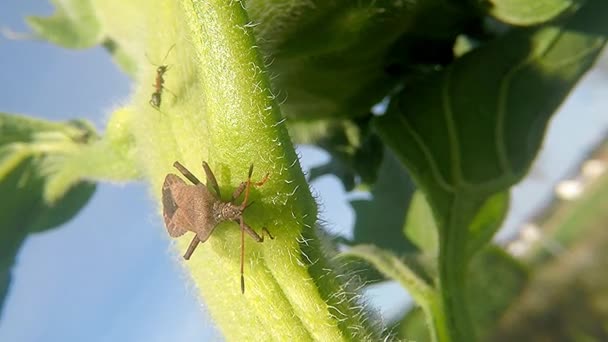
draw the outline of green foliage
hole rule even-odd
[[[40,37],[71,49],[103,45],[136,82],[130,106],[114,112],[101,139],[82,123],[55,124],[6,115],[0,130],[0,188],[18,194],[10,213],[35,209],[35,216],[0,216],[0,222],[9,238],[3,240],[0,291],[5,291],[14,254],[27,233],[55,226],[70,218],[89,198],[94,187],[82,180],[126,181],[143,178],[150,184],[152,194],[160,204],[161,183],[177,159],[196,174],[202,160],[207,160],[215,171],[223,193],[230,193],[243,179],[251,162],[255,164],[254,178],[269,171],[269,182],[251,193],[256,204],[247,211],[246,219],[253,228],[267,226],[277,239],[263,244],[246,243],[248,293],[240,295],[237,281],[240,239],[234,225],[218,231],[186,264],[214,319],[229,339],[242,340],[254,335],[260,340],[349,340],[382,339],[362,308],[346,272],[359,272],[362,280],[396,279],[408,289],[421,307],[433,341],[472,341],[488,332],[523,286],[527,272],[497,248],[486,248],[508,211],[509,188],[524,176],[535,157],[552,114],[604,47],[608,29],[603,13],[608,13],[608,4],[602,0],[577,0],[401,1],[287,1],[252,0],[245,2],[169,0],[143,1],[56,1],[57,12],[49,18],[30,17],[29,23]],[[305,182],[291,140],[324,148],[333,156],[330,162],[311,171],[311,179],[327,174],[338,175],[346,189],[370,189],[371,199],[352,201],[357,216],[352,244],[365,244],[350,248],[342,258],[333,259],[334,248],[316,228],[316,207]],[[168,65],[163,89],[153,89],[158,65]],[[371,107],[384,100],[391,104],[384,115],[374,115]],[[153,91],[161,92],[162,104],[158,110],[148,104]],[[192,237],[187,235],[176,244],[184,250]],[[424,326],[405,318],[400,327]],[[334,261],[350,263],[342,269]]]
[[[0,305],[3,301],[11,279],[10,272],[19,248],[27,235],[56,227],[71,219],[89,200],[95,189],[95,185],[87,182],[78,182],[69,188],[56,191],[48,186],[57,176],[52,166],[59,163],[81,146],[95,139],[95,132],[87,123],[79,121],[64,123],[51,123],[38,120],[0,113],[0,193],[3,199],[0,203],[0,296]]]
[[[313,144],[326,150],[331,154],[332,158],[328,163],[314,168],[310,170],[310,181],[314,180],[321,175],[332,174],[338,177],[347,191],[353,190],[357,184],[361,187],[375,183],[378,176],[379,168],[383,158],[383,145],[378,136],[371,129],[370,116],[354,120],[342,119],[316,120],[312,122],[295,122],[289,126],[293,139],[302,144]],[[361,178],[358,182],[357,177]]]
[[[471,262],[469,276],[469,285],[467,289],[467,294],[477,335],[484,339],[491,334],[505,311],[512,305],[513,299],[519,297],[527,284],[528,276],[528,270],[511,256],[497,246],[485,246]]]
[[[567,93],[594,61],[604,45],[608,31],[601,14],[608,8],[602,2],[591,2],[572,18],[558,25],[532,29],[512,30],[503,36],[476,49],[460,58],[446,69],[428,76],[425,80],[408,85],[393,99],[387,115],[376,120],[376,126],[383,139],[396,153],[408,168],[417,184],[426,195],[434,213],[438,226],[440,250],[439,261],[439,273],[445,309],[454,321],[447,320],[457,340],[470,340],[474,332],[465,311],[464,287],[468,260],[472,252],[468,246],[479,236],[484,237],[474,245],[481,246],[491,235],[470,227],[480,210],[494,194],[505,190],[520,180],[528,169],[540,146],[548,120]],[[494,213],[499,216],[492,222],[500,222],[506,209],[506,204]],[[493,232],[499,223],[482,225]]]
[[[495,339],[487,339],[496,329],[505,311],[512,307],[513,300],[523,293],[528,280],[528,270],[500,248],[496,246],[486,246],[472,260],[469,273],[470,281],[466,293],[477,335],[484,341],[491,341]],[[394,329],[397,336],[403,339],[414,339],[418,341],[426,341],[430,340],[428,328],[425,323],[425,317],[422,310],[415,308],[409,312],[400,320],[396,323]]]
[[[405,222],[405,216],[414,187],[405,170],[392,153],[387,150],[382,164],[380,168],[378,180],[375,184],[371,193],[373,197],[369,200],[365,199],[350,201],[355,212],[356,218],[354,229],[354,238],[352,242],[361,244],[372,243],[379,247],[390,250],[400,254],[413,251],[415,247],[402,232]]]
[[[418,191],[413,196],[408,211],[407,218],[403,233],[406,236],[420,249],[422,253],[432,256],[438,256],[438,248],[437,227],[434,220],[432,210],[428,204],[424,196],[425,195]]]
[[[500,20],[513,25],[531,25],[540,24],[554,19],[560,15],[574,10],[584,2],[580,0],[538,0],[534,1],[522,0],[478,0],[481,7],[485,7],[491,15]]]
[[[34,16],[27,18],[28,25],[42,38],[58,45],[70,48],[89,48],[101,43],[103,36],[101,26],[96,16],[94,7],[92,3],[87,1],[73,0],[53,0],[56,10],[52,16],[46,17],[40,17]]]
[[[440,0],[409,2],[388,0],[359,2],[346,0],[334,1],[290,1],[288,5],[278,6],[273,1],[256,0],[247,2],[247,8],[253,22],[257,23],[256,30],[262,48],[269,57],[272,72],[280,76],[273,82],[277,92],[288,98],[281,108],[289,119],[304,120],[327,118],[359,118],[367,115],[371,107],[387,95],[400,81],[400,73],[397,69],[405,67],[418,57],[415,47],[447,40],[444,44],[447,48],[441,51],[449,55],[451,46],[448,37],[455,37],[459,26],[472,17],[465,9]],[[426,27],[424,18],[434,23]]]

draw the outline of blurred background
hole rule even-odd
[[[220,335],[184,280],[186,276],[180,265],[168,252],[171,242],[160,219],[159,210],[147,194],[146,184],[101,184],[90,202],[73,220],[57,229],[29,236],[19,252],[0,321],[0,341],[159,341],[222,340]],[[605,184],[608,150],[605,144],[608,128],[608,55],[604,54],[595,67],[581,82],[552,120],[543,148],[527,178],[514,188],[510,213],[497,238],[514,256],[525,257],[531,248],[540,248],[551,255],[559,254],[564,249],[562,237],[549,234],[543,227],[554,229],[560,224],[559,215],[564,215],[586,192],[598,190],[593,184]],[[79,51],[66,50],[41,41],[19,39],[19,33],[29,32],[23,20],[26,15],[51,15],[53,8],[45,1],[24,0],[3,3],[0,7],[0,27],[4,28],[0,42],[0,111],[59,121],[86,117],[101,131],[112,110],[129,101],[130,81],[112,62],[106,51],[101,48]],[[311,184],[318,197],[322,216],[330,232],[347,237],[352,237],[354,215],[348,200],[369,198],[365,192],[345,193],[341,182],[332,176],[322,176]],[[369,287],[366,293],[369,302],[389,322],[399,317],[411,302],[402,288],[390,281]],[[324,151],[308,146],[300,146],[301,161],[305,171],[326,162],[329,157]],[[608,195],[605,191],[595,197],[596,203],[608,203]],[[605,217],[593,219],[597,227],[607,227]]]

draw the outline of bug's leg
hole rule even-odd
[[[180,163],[177,161],[172,165],[179,171],[189,180],[195,185],[200,184],[200,181],[188,170]]]
[[[262,227],[262,237],[261,242],[265,241],[264,240],[264,233],[265,233],[269,236],[271,240],[274,240],[274,238],[270,232],[268,231],[266,227]]]
[[[262,232],[261,236],[253,230],[250,226],[243,222],[243,226],[242,227],[244,232],[246,232],[257,242],[264,242],[264,239],[267,234],[271,239],[275,239],[274,238],[268,230],[264,227],[262,228]]]
[[[184,257],[185,260],[189,260],[194,251],[200,242],[200,240],[196,234],[195,235],[190,244],[183,257]]]
[[[245,290],[244,275],[244,247],[245,249],[244,240],[245,225],[242,215],[239,220],[240,225],[241,229],[241,250],[240,269],[241,287],[241,291],[243,295]]]
[[[247,184],[247,182],[242,182],[234,191],[231,198],[231,202],[234,202],[242,193],[244,191]]]
[[[221,198],[221,195],[219,187],[216,179],[212,171],[207,163],[208,162],[203,161],[202,164],[204,170],[207,178],[207,186],[210,186],[209,185],[214,189],[216,193],[218,198]]]
[[[260,243],[264,241],[265,234],[267,234],[271,239],[275,239],[265,227],[262,228],[262,236],[258,235],[250,226],[245,223],[242,216],[241,216],[239,220],[234,222],[239,223],[241,228],[241,289],[244,294],[244,245],[245,247],[244,241],[244,237],[245,231],[255,240]]]

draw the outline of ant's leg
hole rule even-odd
[[[189,260],[194,251],[198,245],[200,241],[197,235],[195,234],[188,248],[183,257],[184,257],[185,260]]]
[[[174,98],[177,98],[176,94],[172,91],[171,90],[164,86],[162,86],[162,89],[166,91],[171,94]]]
[[[177,161],[172,165],[179,171],[189,180],[194,184],[197,185],[201,183],[195,176],[180,163]]]
[[[221,195],[219,187],[216,179],[207,162],[203,161],[202,164],[204,170],[207,178],[207,185],[212,187],[216,192],[218,198],[221,198]]]

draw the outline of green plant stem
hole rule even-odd
[[[211,237],[195,251],[191,259],[184,263],[217,326],[228,340],[325,341],[362,340],[374,332],[361,314],[355,295],[349,294],[321,250],[322,244],[314,227],[316,223],[316,205],[311,195],[273,94],[242,2],[221,0],[199,1],[183,0],[176,10],[172,2],[165,2],[167,13],[175,12],[175,18],[166,18],[166,23],[175,22],[178,31],[185,31],[188,38],[177,41],[173,56],[175,66],[167,76],[167,87],[177,93],[175,97],[164,94],[160,115],[149,107],[149,82],[143,81],[139,102],[149,119],[144,124],[157,125],[139,133],[139,138],[148,144],[148,172],[159,200],[162,181],[174,160],[179,160],[201,179],[200,166],[201,160],[207,160],[214,172],[225,200],[239,183],[246,179],[249,165],[254,164],[254,182],[269,172],[269,179],[263,186],[252,189],[250,199],[255,203],[245,211],[245,220],[256,232],[266,226],[276,239],[258,243],[245,236],[245,293],[241,295],[239,278],[241,233],[235,223],[228,223],[218,226]],[[192,235],[186,234],[177,243],[180,254],[187,248]]]
[[[466,273],[468,264],[466,244],[468,238],[466,229],[471,221],[453,213],[463,212],[463,207],[471,205],[464,196],[454,195],[452,199],[450,212],[440,230],[439,269],[439,289],[442,302],[441,306],[446,324],[448,334],[442,342],[446,341],[455,342],[476,342],[472,323],[467,304],[466,293]]]
[[[449,341],[449,328],[446,320],[446,316],[442,307],[441,296],[436,292],[432,292],[425,300],[424,304],[421,304],[421,308],[425,315],[430,332],[431,340],[435,342],[442,341]]]

